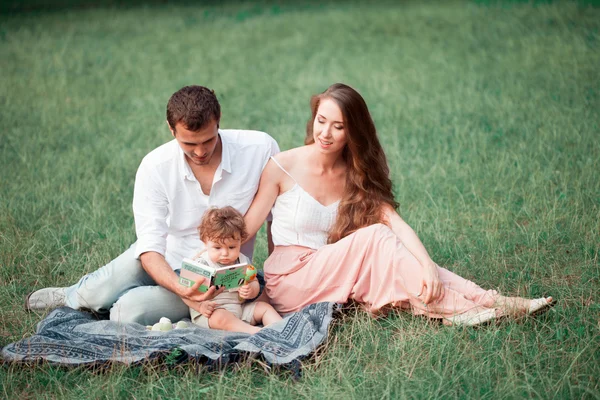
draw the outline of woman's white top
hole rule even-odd
[[[339,200],[327,206],[321,204],[300,186],[296,181],[272,156],[271,158],[279,168],[294,180],[295,184],[291,189],[278,196],[272,209],[273,220],[271,230],[274,246],[302,246],[317,249],[327,244],[327,238],[337,216]]]

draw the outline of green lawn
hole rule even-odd
[[[286,371],[266,372],[261,363],[251,361],[216,372],[191,363],[173,367],[163,363],[129,368],[117,364],[103,371],[52,367],[0,365],[0,397],[25,398],[177,397],[352,398],[600,398],[600,9],[583,2],[378,2],[367,7],[359,2],[206,2],[202,5],[133,2],[124,8],[118,0],[96,9],[89,0],[79,8],[5,7],[0,21],[0,346],[31,335],[42,315],[23,312],[23,297],[34,288],[68,284],[109,261],[135,240],[131,204],[134,174],[143,155],[170,138],[164,117],[168,96],[185,84],[200,84],[216,89],[223,108],[222,127],[263,130],[275,136],[283,150],[302,144],[310,97],[338,80],[358,88],[369,104],[388,156],[401,215],[414,227],[435,261],[474,281],[509,294],[536,297],[552,294],[559,302],[552,310],[538,317],[475,329],[446,328],[403,313],[376,322],[358,311],[337,321],[325,346],[304,363],[304,378],[296,383]],[[267,257],[264,233],[259,239],[257,255],[260,264]]]

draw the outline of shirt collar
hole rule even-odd
[[[222,148],[221,163],[221,167],[223,171],[230,173],[232,172],[231,167],[231,156],[232,158],[231,149],[231,144],[228,138],[219,131],[219,135],[221,139]]]
[[[222,149],[221,162],[217,168],[217,172],[221,170],[231,173],[231,151],[230,146],[231,144],[219,130],[219,136],[221,140]],[[190,166],[187,162],[183,151],[177,142],[178,160],[180,174],[183,179],[187,179],[193,181],[197,181]]]
[[[189,165],[186,161],[186,157],[178,142],[175,140],[176,142],[178,158],[178,163],[180,175],[182,179],[186,179],[192,181],[197,181]]]

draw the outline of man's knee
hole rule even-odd
[[[120,298],[122,294],[135,287],[155,284],[154,282],[144,270],[139,260],[135,258],[135,253],[132,247],[104,266],[84,276],[74,287],[73,295],[70,295],[72,302],[76,302],[78,306],[92,309],[98,311],[107,310]]]
[[[117,301],[110,310],[110,320],[123,323],[137,323],[145,325],[149,325],[156,322],[152,318],[148,318],[148,311],[141,303],[128,303]]]
[[[115,263],[114,268],[114,275],[121,275],[125,279],[132,281],[141,283],[150,284],[150,282],[153,282],[143,267],[140,260],[133,257],[120,257],[117,259],[112,261],[111,263]]]
[[[162,317],[167,317],[173,321],[177,321],[185,318],[189,318],[189,309],[178,296],[159,286],[145,286],[132,289],[119,298],[110,310],[110,319],[116,321],[127,323],[133,322],[147,325],[155,323]]]

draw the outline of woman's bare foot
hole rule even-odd
[[[546,309],[553,303],[552,297],[530,299],[519,297],[512,297],[498,296],[494,305],[500,309],[504,315],[514,317],[520,317],[533,314]]]
[[[446,326],[475,326],[485,324],[490,322],[503,315],[501,309],[489,308],[470,311],[464,313],[455,315],[451,317],[443,318],[442,323]]]

